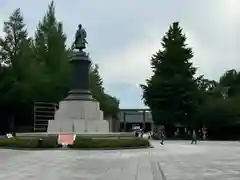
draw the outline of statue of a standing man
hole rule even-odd
[[[83,29],[81,24],[79,24],[78,27],[78,29],[75,35],[75,39],[74,46],[75,44],[75,49],[82,50],[86,48],[87,41],[86,40],[87,34],[84,28]]]

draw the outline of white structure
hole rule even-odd
[[[48,127],[47,132],[52,134],[57,133],[61,133],[59,132],[66,133],[73,132],[77,134],[78,133],[90,132],[95,133],[93,132],[104,133],[108,133],[110,128],[109,126],[109,122],[105,120],[103,120],[103,113],[100,109],[99,107],[99,103],[96,101],[73,100],[68,101],[67,100],[65,101],[61,101],[59,105],[59,109],[55,114],[55,119],[53,120],[49,120],[48,123]]]

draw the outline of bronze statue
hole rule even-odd
[[[86,40],[87,34],[84,28],[83,29],[81,24],[79,24],[78,27],[78,29],[75,35],[75,39],[74,46],[75,44],[75,49],[82,50],[86,48],[87,41]]]

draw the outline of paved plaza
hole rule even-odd
[[[0,148],[0,180],[88,180],[167,180],[187,180],[191,179],[196,180],[240,180],[240,142],[201,142],[197,145],[192,145],[185,141],[167,141],[165,145],[161,146],[158,141],[152,141],[154,148],[137,150],[122,150],[100,151],[55,150],[33,151],[8,150]]]

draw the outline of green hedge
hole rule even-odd
[[[28,138],[30,139],[24,138],[13,138],[0,140],[0,147],[18,148],[57,148],[58,146],[57,142],[57,138],[55,137],[43,137],[41,142],[38,140],[41,138]]]
[[[95,139],[89,138],[77,137],[72,147],[72,148],[81,149],[113,149],[130,148],[147,147],[150,145],[148,140],[140,138],[136,138],[112,139]]]
[[[145,139],[138,138],[116,139],[97,139],[86,137],[77,137],[74,143],[70,148],[77,149],[117,149],[132,148],[136,148],[149,147],[149,141]],[[32,149],[43,148],[58,148],[59,146],[57,143],[57,137],[43,137],[41,142],[39,141],[40,137],[32,138],[25,138],[27,137],[22,138],[19,137],[17,138],[4,139],[0,140],[0,147],[15,148],[28,148]]]

